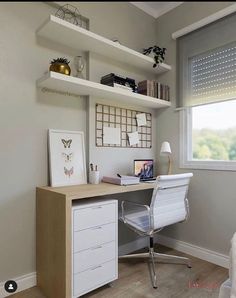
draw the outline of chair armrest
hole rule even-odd
[[[189,202],[187,198],[186,197],[184,201],[185,205],[186,213],[186,217],[184,221],[187,221],[189,219],[190,215]]]
[[[151,215],[150,208],[148,205],[145,205],[129,201],[122,201],[121,203],[121,207],[122,213],[121,217],[124,223],[126,223],[126,213],[128,210],[128,209],[130,210],[131,209],[127,207],[131,207],[132,210],[132,207],[136,207],[137,210],[137,207],[143,209],[145,209],[147,212],[147,214],[149,218],[149,226],[151,226],[151,217],[150,219]]]

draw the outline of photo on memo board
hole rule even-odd
[[[84,136],[83,132],[79,131],[73,131],[59,130],[49,129],[48,135],[49,145],[49,158],[50,180],[50,184],[52,187],[61,186],[65,186],[83,184],[87,184],[86,165],[85,155]]]

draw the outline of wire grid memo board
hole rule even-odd
[[[96,104],[96,147],[112,147],[135,148],[152,148],[152,114],[144,112],[112,106],[100,104]],[[108,144],[103,144],[103,127],[107,127],[120,128],[120,145]],[[139,143],[130,147],[127,134],[135,131],[138,131],[139,139]],[[137,126],[136,114],[140,114],[141,113],[146,113],[146,126]]]

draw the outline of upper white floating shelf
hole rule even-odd
[[[61,44],[66,45],[75,49],[94,52],[121,62],[127,64],[131,65],[151,73],[159,74],[166,71],[170,70],[172,67],[164,63],[159,64],[156,68],[153,68],[153,59],[127,47],[114,42],[90,31],[70,23],[52,15],[51,14],[49,18],[37,31],[37,35],[48,39]]]
[[[172,104],[168,101],[167,101],[139,94],[105,85],[87,80],[82,79],[75,77],[69,76],[54,72],[49,72],[37,81],[37,86],[40,88],[46,88],[63,92],[67,92],[83,96],[92,96],[104,99],[108,99],[111,101],[125,102],[132,105],[152,108],[156,108],[155,109],[168,107]]]

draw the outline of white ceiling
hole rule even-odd
[[[182,4],[184,2],[129,2],[155,18],[157,18],[162,15],[178,6]]]

